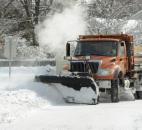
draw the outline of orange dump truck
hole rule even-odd
[[[117,35],[82,35],[75,41],[71,41],[67,42],[66,47],[66,55],[65,60],[67,61],[64,67],[64,71],[69,72],[65,74],[53,76],[49,75],[44,75],[36,76],[36,80],[41,82],[48,83],[60,83],[64,86],[61,91],[63,91],[65,87],[69,89],[69,92],[62,92],[67,96],[63,98],[69,102],[79,102],[75,96],[79,96],[79,92],[82,91],[84,96],[89,96],[90,100],[85,100],[87,101],[82,103],[92,103],[96,104],[101,93],[105,92],[111,95],[111,102],[119,102],[119,92],[121,88],[133,88],[133,93],[137,98],[141,98],[142,94],[141,83],[140,83],[142,75],[141,60],[141,56],[134,56],[134,49],[133,36],[125,34],[119,34]],[[86,89],[83,90],[85,87],[94,91],[94,96],[91,92]],[[79,91],[76,95],[72,91],[72,89]],[[81,94],[79,98],[85,99]],[[68,96],[68,94],[72,94],[74,96]],[[92,94],[92,98],[90,95]],[[57,87],[60,88],[62,87]]]

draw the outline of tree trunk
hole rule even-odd
[[[35,0],[35,16],[34,20],[35,24],[38,24],[39,20],[39,17],[38,19],[39,15],[39,11],[40,5],[40,0]]]
[[[39,8],[40,4],[40,0],[35,0],[35,18],[32,19],[32,15],[30,11],[30,4],[28,0],[20,0],[20,1],[22,4],[24,9],[25,9],[27,17],[27,22],[30,26],[31,31],[29,32],[31,32],[32,44],[31,45],[35,46],[39,46],[39,45],[36,39],[36,35],[34,29],[35,31],[35,26],[34,28],[35,24],[38,24]],[[29,28],[28,26],[27,30]]]

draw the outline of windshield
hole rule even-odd
[[[83,42],[85,41],[80,42],[80,40],[77,44],[74,55],[77,56],[81,55],[82,56],[98,55],[99,56],[116,56],[117,54],[117,43],[114,41],[87,41]]]

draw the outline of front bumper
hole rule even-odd
[[[111,87],[111,80],[98,80],[96,81],[99,88],[108,89],[112,88]]]

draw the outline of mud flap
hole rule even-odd
[[[134,101],[135,100],[134,93],[133,91],[135,91],[131,88],[122,88],[121,86],[120,90],[120,94],[119,92],[120,96],[120,100],[123,101]]]
[[[91,77],[87,76],[57,76],[43,75],[39,75],[41,76],[36,76],[35,79],[36,81],[49,84],[51,83],[55,83],[57,84],[56,86],[58,90],[62,93],[63,97],[64,98],[66,102],[80,103],[91,104],[96,104],[98,103],[99,91],[98,87],[94,80]]]

